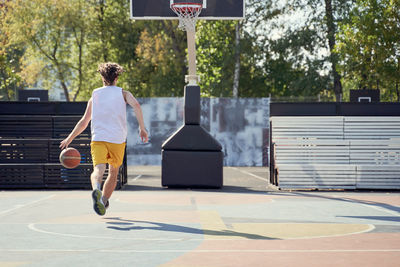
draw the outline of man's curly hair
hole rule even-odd
[[[99,64],[98,69],[97,71],[101,74],[104,79],[105,85],[112,85],[117,77],[124,71],[122,67],[118,64],[117,63],[107,62],[108,63],[103,63]]]

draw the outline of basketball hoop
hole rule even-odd
[[[196,21],[202,9],[202,4],[198,3],[193,3],[187,2],[189,3],[177,3],[171,4],[171,9],[178,15],[179,19],[179,23],[178,27],[182,30],[189,31],[195,31],[195,27]]]

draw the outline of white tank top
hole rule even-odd
[[[94,90],[92,94],[92,110],[91,127],[92,141],[104,141],[119,144],[126,142],[127,133],[126,110],[126,103],[123,96],[122,88],[115,86],[106,86]]]

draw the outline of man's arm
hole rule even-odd
[[[145,128],[142,110],[140,105],[139,103],[133,96],[129,91],[125,91],[124,89],[123,94],[124,98],[127,104],[129,104],[133,109],[135,113],[137,120],[139,124],[139,135],[143,142],[148,142],[148,134]]]
[[[62,141],[61,140],[60,147],[62,149],[67,148],[68,146],[73,140],[76,137],[86,129],[91,119],[92,107],[92,100],[91,98],[88,102],[85,113],[82,117],[78,122],[72,131],[67,138]]]

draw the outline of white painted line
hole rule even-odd
[[[192,238],[187,236],[180,238],[155,238],[125,237],[103,236],[99,236],[93,235],[93,236],[53,232],[40,229],[34,223],[28,225],[29,229],[36,232],[53,235],[66,237],[79,238],[107,239],[116,240],[125,240],[148,241],[169,241],[173,242],[178,241],[204,241],[206,236],[211,236],[206,234],[207,229],[198,229],[206,232],[199,238]],[[368,228],[361,231],[341,234],[329,235],[310,236],[292,237],[287,237],[283,238],[279,237],[275,237],[278,239],[288,240],[303,239],[313,239],[322,238],[339,237],[360,234],[369,232],[375,229],[375,226],[371,224],[368,224]],[[246,238],[231,238],[217,238],[207,239],[207,241],[227,241],[242,240],[246,240]],[[260,238],[255,240],[268,240],[268,236],[264,238]],[[155,228],[154,231],[158,231]]]
[[[235,170],[236,170],[245,174],[261,180],[265,181],[269,183],[269,179],[264,178],[260,176],[254,174],[243,170],[241,170],[235,167],[227,167]]]
[[[139,175],[137,176],[130,181],[135,181],[142,177],[142,175]]]
[[[171,238],[128,238],[130,237],[125,238],[109,236],[90,236],[84,235],[70,234],[54,232],[43,230],[36,227],[35,223],[28,224],[28,228],[33,231],[41,233],[53,235],[66,237],[81,238],[87,238],[102,239],[123,240],[130,240],[151,241],[181,241],[186,239],[184,238],[175,239]]]
[[[375,249],[364,250],[360,249],[360,250],[355,249],[349,250],[344,250],[346,249],[340,250],[269,250],[265,249],[255,250],[248,250],[244,249],[236,250],[228,250],[230,249],[222,250],[199,250],[193,249],[195,250],[99,250],[100,252],[125,253],[134,253],[132,252],[141,253],[179,253],[183,252],[188,253],[231,253],[285,253],[325,253],[329,252],[333,253],[342,252],[399,252],[400,249],[387,249],[383,250],[379,249],[373,250]]]
[[[0,249],[0,252],[22,252],[33,253],[58,252],[92,252],[96,250],[80,249]]]
[[[370,232],[376,228],[375,225],[371,224],[365,224],[369,226],[368,227],[367,229],[355,232],[346,233],[342,234],[325,235],[313,236],[308,236],[288,238],[284,238],[284,239],[289,240],[294,240],[299,239],[297,240],[304,239],[312,239],[321,238],[340,237],[354,235]]]
[[[29,202],[25,204],[19,205],[17,205],[13,208],[3,211],[0,212],[0,215],[2,215],[16,210],[22,208],[29,206],[34,204],[51,198],[55,196],[56,195],[51,195],[40,199]]]
[[[284,250],[252,249],[247,250],[243,249],[237,250],[239,249],[226,249],[200,250],[196,249],[190,250],[164,250],[160,249],[154,250],[151,249],[147,250],[132,250],[96,249],[75,249],[77,250],[69,249],[0,249],[0,252],[24,252],[33,253],[56,252],[91,252],[114,253],[337,253],[360,252],[368,253],[373,252],[400,252],[400,248],[396,249],[338,249],[316,250],[309,249],[299,250],[292,250],[290,249]]]
[[[362,204],[362,205],[376,210],[390,214],[396,216],[400,217],[400,216],[399,212],[394,211],[381,207],[376,206],[373,204]]]

